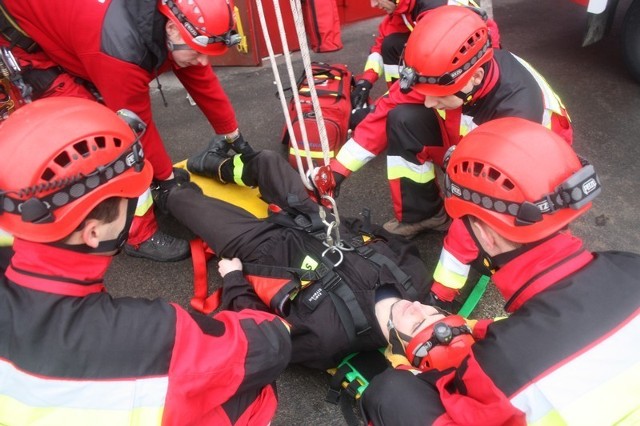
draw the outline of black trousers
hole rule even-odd
[[[387,157],[387,169],[395,216],[400,222],[413,223],[432,217],[442,208],[443,202],[435,177],[435,165],[429,151],[429,147],[438,147],[442,150],[443,142],[439,122],[434,110],[418,104],[400,104],[389,112],[387,122],[387,136],[388,140]],[[433,175],[425,171],[429,169],[433,171]]]
[[[197,235],[204,239],[219,257],[238,257],[248,262],[259,262],[263,255],[261,246],[269,248],[276,233],[281,233],[282,227],[273,223],[259,219],[240,207],[217,199],[196,194],[194,190],[178,190],[171,194],[167,204],[172,215]],[[311,215],[318,213],[318,205],[311,199],[298,174],[279,154],[267,150],[248,155],[241,155],[242,164],[241,179],[246,186],[259,187],[262,198],[267,202],[275,204],[285,209],[290,206],[299,212]],[[240,166],[233,161],[228,161],[223,167],[223,175],[233,176],[237,171],[233,169]]]
[[[369,422],[376,426],[384,425],[395,426],[413,426],[432,424],[445,411],[442,405],[432,401],[439,401],[437,389],[427,382],[415,376],[410,371],[388,369],[382,373],[375,376],[363,394],[361,405],[364,415]]]

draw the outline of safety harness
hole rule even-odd
[[[11,47],[17,46],[29,53],[33,53],[39,51],[40,49],[39,45],[22,29],[9,13],[1,0],[0,1],[0,32],[10,43]]]
[[[282,294],[274,295],[270,308],[284,316],[288,300],[298,297],[312,312],[325,298],[330,297],[351,343],[356,343],[359,337],[370,331],[371,326],[357,300],[354,292],[339,273],[342,255],[332,256],[328,248],[324,253],[310,253],[321,261],[314,270],[299,268],[247,263],[243,263],[243,272],[248,276],[288,279],[292,282],[282,287]],[[368,243],[374,241],[371,234],[365,234],[352,237],[345,246],[380,269],[384,267],[392,274],[397,282],[404,290],[409,298],[416,299],[418,295],[410,276],[403,271],[393,260],[369,247]],[[210,312],[218,307],[220,300],[220,295],[207,296],[206,265],[206,256],[203,252],[204,246],[201,242],[192,243],[192,252],[195,252],[194,265],[196,269],[195,292],[197,300],[192,300],[192,307],[198,310]],[[319,241],[324,242],[327,234],[318,228],[318,220],[303,214],[294,215],[287,213],[278,213],[269,216],[267,220],[285,227],[304,231]],[[204,263],[205,271],[201,271]]]

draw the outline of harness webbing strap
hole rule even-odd
[[[0,33],[10,42],[12,47],[17,46],[29,53],[37,52],[40,48],[39,45],[31,38],[27,34],[17,23],[11,16],[1,1],[0,2]]]
[[[287,276],[294,274],[302,281],[316,281],[320,282],[320,287],[327,292],[330,296],[350,341],[355,341],[357,337],[371,329],[370,325],[352,290],[334,269],[330,261],[324,257],[321,257],[322,261],[316,270],[308,270],[299,268],[243,263],[243,267],[244,273],[252,275],[264,275],[280,277]]]
[[[392,260],[380,253],[365,245],[356,248],[356,252],[366,259],[380,267],[385,267],[389,270],[396,280],[405,290],[407,292],[407,296],[412,299],[417,300],[418,295],[412,283],[411,277],[407,274]]]

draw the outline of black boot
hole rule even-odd
[[[215,137],[210,143],[206,150],[189,158],[187,161],[187,169],[192,173],[217,179],[224,183],[226,182],[222,179],[221,170],[222,165],[228,161],[233,157],[227,153],[230,148],[230,144],[228,144],[223,137]]]
[[[127,255],[134,257],[145,258],[159,262],[173,262],[183,260],[190,256],[190,246],[187,240],[176,238],[161,231],[157,230],[149,239],[138,245],[125,244],[124,251]]]

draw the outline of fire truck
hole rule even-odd
[[[612,25],[617,12],[621,13],[623,17],[621,38],[623,58],[628,69],[635,79],[640,83],[640,0],[623,1],[615,0],[572,0],[576,3],[586,6],[588,15],[587,22],[587,26],[583,40],[583,47],[592,44],[600,40],[611,31]]]

